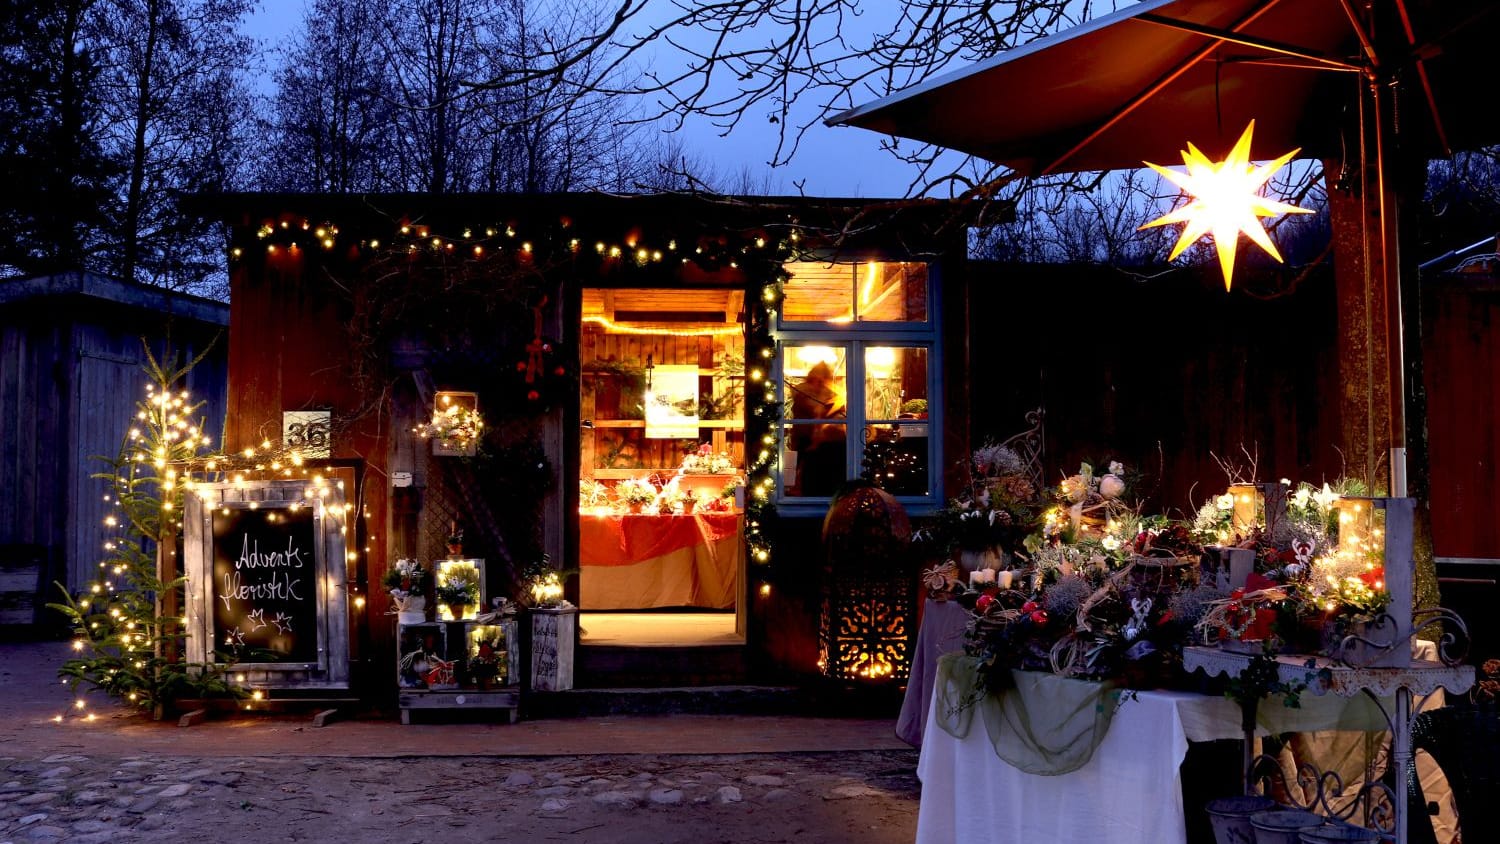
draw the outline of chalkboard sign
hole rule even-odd
[[[188,636],[184,651],[188,663],[233,664],[235,682],[265,689],[333,690],[350,688],[349,574],[354,561],[345,539],[351,533],[343,491],[353,482],[352,473],[338,467],[307,479],[249,480],[197,485],[184,506],[185,622]]]
[[[258,663],[317,663],[319,625],[317,539],[314,506],[292,508],[223,508],[212,511],[212,579],[210,588],[214,649],[235,655],[238,659]]]

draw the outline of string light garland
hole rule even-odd
[[[283,215],[252,230],[253,239],[245,239],[246,229],[237,229],[229,250],[230,263],[252,260],[258,253],[267,264],[314,259],[306,244],[319,246],[317,260],[340,262],[353,266],[379,260],[458,262],[480,266],[493,262],[510,263],[522,268],[566,265],[583,276],[591,269],[604,277],[624,270],[655,274],[677,272],[670,267],[691,265],[699,270],[742,278],[748,287],[746,326],[688,328],[624,326],[600,316],[583,319],[621,334],[665,334],[673,336],[708,336],[746,332],[748,359],[762,361],[747,372],[745,539],[749,556],[761,573],[753,592],[764,597],[770,594],[776,471],[779,464],[776,424],[782,416],[774,382],[765,376],[774,357],[775,340],[772,331],[787,275],[783,266],[804,254],[805,237],[798,222],[789,216],[779,224],[747,230],[705,232],[706,225],[683,222],[678,229],[693,227],[699,231],[644,232],[642,226],[612,223],[617,233],[601,237],[602,231],[586,231],[567,216],[550,221],[477,221],[454,224],[401,220],[378,232],[368,229],[356,235],[335,221]]]

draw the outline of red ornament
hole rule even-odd
[[[1038,625],[1043,625],[1049,620],[1046,612],[1042,610],[1037,610],[1029,614],[1032,622]]]
[[[975,606],[976,611],[983,613],[994,603],[994,597],[987,594],[982,594],[977,600]]]
[[[554,376],[563,376],[565,373],[565,368],[561,366],[557,366],[554,370]]]
[[[527,393],[528,400],[533,401],[537,401],[540,397],[540,393],[536,390],[532,390]]]
[[[524,372],[527,370],[528,364],[525,362],[519,362],[515,365],[518,372]]]

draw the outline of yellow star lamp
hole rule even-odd
[[[1253,119],[1227,156],[1220,162],[1214,163],[1190,142],[1182,153],[1186,172],[1179,172],[1148,162],[1144,163],[1193,197],[1189,203],[1140,227],[1144,228],[1181,223],[1185,225],[1169,257],[1174,260],[1188,247],[1207,234],[1213,236],[1227,291],[1231,288],[1238,239],[1241,232],[1279,262],[1283,260],[1260,220],[1288,213],[1313,213],[1309,210],[1262,196],[1259,190],[1301,150],[1293,150],[1266,164],[1256,166],[1248,159],[1254,126]]]

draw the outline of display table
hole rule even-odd
[[[922,740],[918,771],[922,786],[916,841],[920,844],[948,844],[952,842],[1107,841],[1113,844],[1169,844],[1185,841],[1186,825],[1179,768],[1191,742],[1242,738],[1240,708],[1228,698],[1170,691],[1122,692],[1110,728],[1087,764],[1077,770],[1053,777],[1024,773],[998,758],[983,725],[977,720],[962,740],[940,728],[935,713],[941,696],[933,695]],[[1333,694],[1304,693],[1298,710],[1271,701],[1258,708],[1260,730],[1275,734],[1335,729],[1367,731],[1388,729],[1379,705],[1365,696],[1343,698],[1344,689],[1355,695],[1351,676],[1334,670]],[[1464,689],[1465,668],[1443,668],[1427,692],[1444,685],[1454,692]],[[1286,679],[1301,681],[1308,672],[1300,663],[1288,663]],[[1399,699],[1400,681],[1381,687]]]
[[[743,564],[742,514],[713,512],[688,515],[580,514],[580,606],[590,611],[685,606],[721,609],[734,607],[739,571]]]

